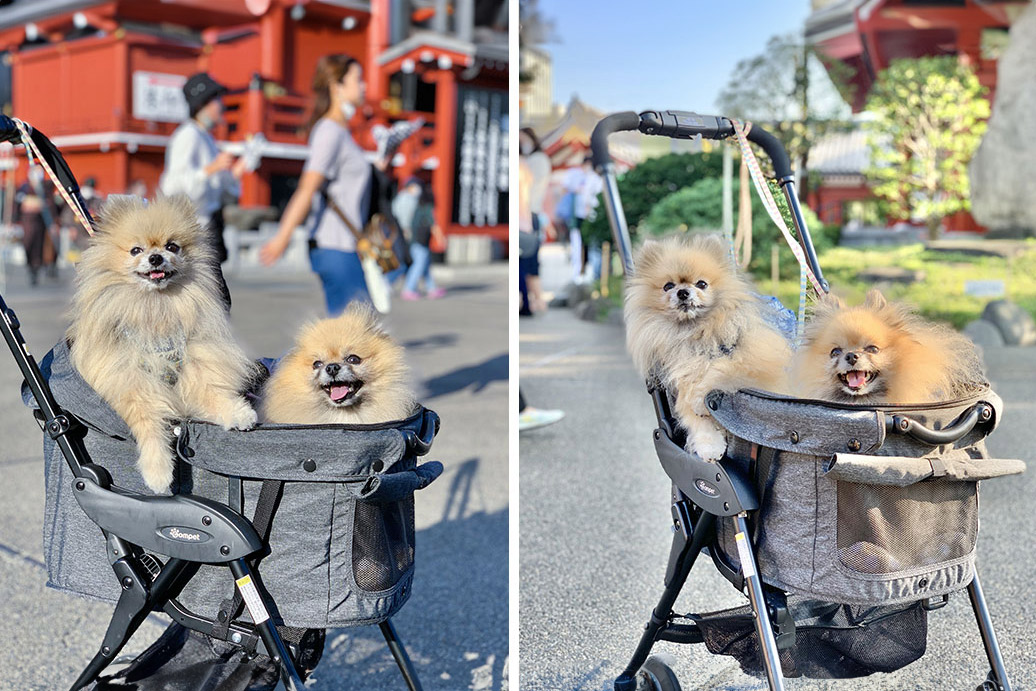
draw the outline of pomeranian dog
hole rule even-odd
[[[729,391],[752,387],[775,391],[786,390],[787,367],[792,356],[787,340],[763,319],[762,304],[754,295],[750,283],[737,273],[725,241],[719,235],[695,234],[644,242],[635,260],[636,273],[628,283],[624,308],[628,348],[638,369],[645,376],[654,371],[669,390],[677,395],[673,410],[687,434],[686,449],[707,460],[719,460],[727,447],[723,429],[711,418],[703,398],[713,389]]]
[[[258,416],[241,394],[254,374],[254,367],[232,338],[217,279],[215,252],[205,230],[198,223],[194,206],[184,197],[162,198],[149,203],[135,196],[112,196],[100,212],[98,228],[78,265],[68,338],[73,366],[127,423],[139,450],[138,467],[148,488],[157,493],[169,491],[175,466],[169,420],[191,417],[216,422],[228,429],[253,427]]]
[[[911,403],[923,403],[954,398],[982,385],[985,381],[980,355],[970,340],[948,327],[924,321],[904,306],[888,302],[878,290],[870,290],[861,306],[849,307],[833,296],[828,296],[817,303],[813,316],[806,329],[804,342],[797,352],[793,369],[799,396],[841,403],[897,405]]]
[[[365,303],[353,302],[339,317],[321,320],[302,328],[294,347],[279,363],[265,385],[261,394],[260,417],[263,422],[309,424],[372,424],[404,419],[413,413],[416,403],[408,384],[408,372],[402,347],[395,343],[382,327],[373,308]]]

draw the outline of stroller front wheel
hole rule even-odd
[[[651,655],[643,664],[637,674],[637,691],[681,691],[681,687],[675,674],[665,659],[658,655]]]

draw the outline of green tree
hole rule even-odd
[[[641,229],[652,234],[664,234],[675,231],[720,230],[722,221],[722,180],[718,178],[705,178],[688,187],[676,191],[659,201],[641,223]],[[766,212],[753,184],[751,189],[753,250],[749,270],[759,278],[770,276],[771,248],[775,243],[779,246],[781,275],[786,278],[798,274],[798,265],[782,234]],[[815,213],[806,206],[801,210],[818,253],[835,244],[838,229],[822,227]],[[795,233],[784,196],[775,182],[770,181],[771,192],[789,229]],[[741,185],[736,178],[733,182],[733,193],[736,201]]]
[[[617,182],[625,216],[630,229],[631,237],[636,237],[639,225],[659,200],[680,189],[689,186],[702,179],[720,177],[722,170],[722,152],[669,154],[644,161],[621,176]],[[584,240],[591,243],[611,240],[611,231],[604,206],[603,199],[599,199],[595,218],[584,227]]]
[[[764,53],[739,62],[730,79],[716,100],[721,115],[759,123],[781,140],[791,160],[801,171],[799,191],[803,200],[808,189],[809,150],[826,133],[847,129],[850,112],[845,100],[851,100],[850,68],[838,61],[829,61],[812,46],[804,43],[800,37],[788,35],[771,37]]]
[[[870,133],[871,167],[867,172],[875,193],[888,202],[890,212],[901,218],[924,219],[930,238],[935,239],[944,216],[970,208],[970,193],[967,166],[986,131],[990,108],[984,89],[971,69],[952,56],[894,60],[878,77],[868,97],[866,109],[876,117],[866,125]]]

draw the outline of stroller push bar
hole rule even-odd
[[[618,193],[614,165],[609,152],[607,139],[611,134],[621,131],[638,131],[644,134],[679,139],[693,139],[699,136],[705,139],[722,140],[735,135],[733,123],[728,118],[674,110],[646,111],[638,114],[631,111],[616,113],[605,117],[596,126],[591,137],[591,145],[594,167],[604,178],[605,204],[627,275],[632,275],[634,270],[628,228]],[[828,285],[822,274],[810,234],[801,211],[797,196],[791,162],[783,146],[777,138],[756,124],[747,134],[747,139],[763,148],[773,164],[778,183],[784,192],[799,241],[810,269],[817,278],[823,291],[827,293]]]

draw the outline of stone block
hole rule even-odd
[[[1036,344],[1036,324],[1029,313],[1016,304],[1008,300],[995,300],[987,304],[982,314],[982,319],[991,323],[1001,332],[1005,345],[1021,345],[1026,346]]]

